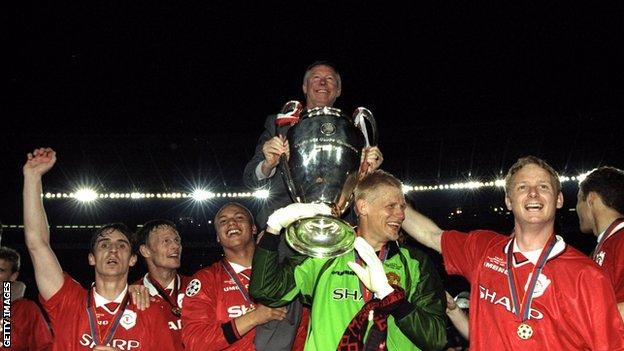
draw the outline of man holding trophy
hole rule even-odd
[[[321,61],[316,61],[307,68],[303,78],[302,90],[306,99],[304,107],[294,101],[295,105],[287,103],[281,114],[267,116],[264,125],[265,129],[259,138],[253,158],[247,163],[244,172],[244,184],[250,188],[268,188],[271,195],[267,202],[256,215],[256,222],[259,228],[264,228],[268,217],[273,211],[294,202],[287,188],[286,183],[277,171],[281,159],[282,164],[290,158],[289,142],[286,138],[288,130],[299,121],[300,111],[305,114],[314,109],[331,108],[341,93],[342,84],[340,75],[332,63]],[[273,321],[257,328],[255,345],[258,350],[290,350],[302,315],[305,314],[303,322],[307,322],[307,311],[303,309],[301,303],[296,300],[288,308],[287,317],[281,321]],[[373,171],[381,165],[383,158],[379,149],[375,146],[367,146],[361,153],[368,172]],[[279,246],[280,260],[295,253],[283,241]],[[306,128],[299,128],[304,134]]]
[[[397,242],[406,207],[401,183],[393,176],[381,170],[377,170],[364,176],[358,183],[355,193],[355,206],[358,217],[357,237],[355,241],[355,250],[348,250],[335,257],[326,256],[321,245],[321,253],[314,257],[296,256],[279,265],[277,249],[282,229],[313,216],[330,218],[333,210],[324,203],[295,203],[275,211],[268,219],[266,234],[262,237],[254,255],[253,263],[254,271],[250,285],[250,293],[257,301],[272,306],[281,306],[300,294],[311,307],[311,320],[305,350],[362,350],[371,348],[377,350],[421,350],[440,349],[446,344],[444,291],[434,266],[425,254],[414,248],[405,247]]]

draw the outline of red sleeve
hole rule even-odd
[[[609,246],[609,251],[607,254],[603,268],[609,277],[615,293],[617,302],[619,303],[624,302],[624,232],[620,232],[615,235],[606,242]]]
[[[588,349],[609,351],[624,350],[624,324],[617,309],[613,292],[609,282],[605,274],[592,266],[580,269],[576,279],[577,291],[576,299],[578,304],[578,308],[572,308],[565,312],[567,320],[574,321],[575,330],[588,344]]]
[[[84,301],[87,295],[87,291],[80,284],[74,280],[66,273],[64,273],[64,282],[62,287],[51,297],[46,301],[40,295],[39,298],[41,303],[48,315],[53,325],[57,319],[66,318],[68,311],[72,311],[77,306],[76,301]]]
[[[458,274],[463,276],[471,282],[479,259],[487,249],[491,240],[501,236],[493,232],[485,231],[473,231],[468,234],[457,231],[444,231],[441,240],[442,254],[445,268],[448,274]]]
[[[33,301],[26,301],[27,303],[29,327],[30,333],[28,342],[29,350],[44,351],[51,350],[52,344],[52,337],[50,329],[39,308]]]
[[[182,316],[182,340],[187,351],[196,351],[205,350],[207,345],[210,345],[210,349],[216,350],[220,350],[230,346],[222,325],[219,321],[217,314],[217,291],[221,285],[218,277],[215,277],[215,273],[209,268],[196,273],[187,287],[183,305]]]

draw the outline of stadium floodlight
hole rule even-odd
[[[195,189],[193,192],[191,197],[196,201],[204,201],[208,199],[216,197],[214,196],[216,195],[212,192],[208,191],[204,189]]]
[[[256,190],[253,194],[254,197],[258,199],[268,199],[270,194],[269,191],[265,189],[260,189],[262,190]]]
[[[96,191],[92,189],[88,188],[82,188],[77,190],[74,194],[74,198],[79,201],[82,202],[90,202],[95,201],[98,197],[98,195]]]

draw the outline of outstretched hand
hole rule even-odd
[[[57,160],[56,153],[53,149],[49,148],[37,148],[31,153],[27,153],[27,160],[23,168],[23,172],[25,176],[41,176],[47,172],[53,167]]]

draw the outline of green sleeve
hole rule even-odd
[[[410,273],[411,277],[418,276],[418,282],[406,292],[407,302],[411,305],[406,308],[401,308],[392,313],[396,324],[407,337],[422,350],[441,350],[447,342],[446,335],[446,301],[441,280],[433,264],[427,255],[417,249],[409,248],[408,250],[410,257],[406,259],[410,262],[406,266],[420,271]]]

